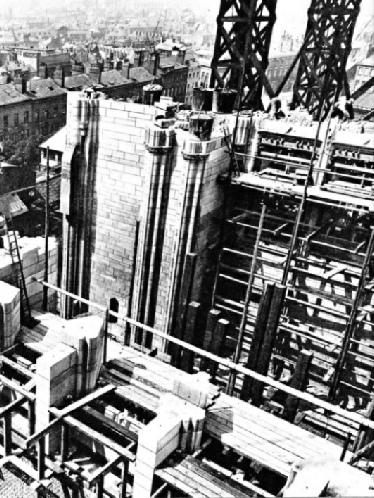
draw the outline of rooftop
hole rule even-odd
[[[51,151],[56,151],[63,152],[65,148],[66,144],[66,126],[57,131],[52,137],[51,137],[40,145],[39,147],[45,150],[48,146]]]
[[[57,85],[51,78],[46,79],[30,79],[30,85],[28,94],[34,97],[43,98],[53,97],[65,94],[66,90]]]
[[[359,65],[369,66],[374,67],[374,54],[360,62]]]
[[[9,83],[9,84],[0,85],[0,105],[7,105],[22,102],[29,100],[29,96],[23,94],[17,90],[14,84]]]

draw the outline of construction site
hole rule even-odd
[[[281,99],[287,76],[277,90],[270,87],[266,74],[272,32],[276,19],[276,0],[221,0],[217,20],[217,30],[210,88],[195,90],[192,111],[167,97],[157,85],[145,87],[143,104],[108,99],[93,88],[68,94],[66,137],[62,160],[58,216],[61,238],[52,235],[47,207],[44,236],[26,236],[12,216],[12,196],[1,197],[0,310],[0,496],[10,497],[112,498],[374,496],[374,324],[374,108],[363,118],[355,119],[351,103],[374,85],[374,76],[351,95],[346,76],[346,66],[361,0],[311,0],[305,39],[287,75],[297,67],[292,103]],[[49,205],[48,181],[45,194]],[[270,103],[264,106],[265,92]]]

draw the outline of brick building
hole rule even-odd
[[[353,91],[354,91],[361,87],[365,83],[369,80],[374,77],[374,55],[372,55],[365,59],[357,65],[356,75],[355,76],[353,86]],[[374,91],[374,87],[372,87],[372,91]]]
[[[287,72],[293,61],[297,53],[281,53],[272,55],[269,59],[269,64],[266,73],[270,83],[273,89],[275,89],[279,86]],[[288,92],[292,90],[293,85],[295,81],[298,65],[297,63],[283,89],[284,92]]]
[[[188,69],[188,74],[186,90],[186,96],[185,101],[188,105],[192,103],[193,89],[196,88],[205,88],[209,87],[210,82],[211,70],[209,63],[190,62]]]
[[[29,66],[33,75],[37,75],[43,77],[53,77],[55,70],[59,67],[63,68],[66,76],[70,76],[72,71],[72,66],[69,53],[56,53],[54,49],[31,49],[27,47],[18,47],[14,49],[17,56],[17,61]],[[41,70],[43,74],[40,74]]]
[[[124,63],[121,71],[114,69],[103,71],[99,65],[91,67],[88,74],[79,74],[72,76],[66,78],[64,84],[65,88],[70,91],[82,90],[88,87],[93,87],[108,97],[117,99],[138,98],[142,98],[143,86],[153,81],[159,82],[145,68],[139,67],[130,68],[128,63]]]
[[[15,84],[0,85],[0,142],[7,140],[15,141],[35,135],[49,135],[61,128],[65,124],[66,114],[66,91],[62,89],[54,82],[50,79],[44,80],[31,80],[28,82],[21,80]]]
[[[178,102],[185,102],[188,73],[188,66],[176,62],[175,57],[169,57],[161,59],[157,73],[157,74],[161,79],[161,84],[164,89],[164,95],[173,97],[174,100]]]

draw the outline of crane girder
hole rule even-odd
[[[263,86],[272,97],[273,93],[265,73],[268,63],[268,58],[272,31],[276,18],[276,8],[277,0],[221,0],[219,14],[217,20],[217,33],[212,64],[212,73],[211,86],[217,85],[221,87],[227,86],[236,90],[247,87],[249,91],[242,96],[241,106],[245,108],[260,109],[262,105],[261,98]]]
[[[316,119],[325,117],[343,89],[344,83],[347,59],[351,49],[352,38],[359,11],[361,0],[312,0],[308,13],[308,19],[305,37],[305,43],[300,58],[294,89],[293,99],[295,104],[305,106]]]

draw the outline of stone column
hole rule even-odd
[[[146,141],[146,146],[148,150],[146,161],[146,177],[147,181],[143,203],[140,212],[140,230],[136,260],[136,271],[133,298],[132,314],[137,320],[148,325],[154,325],[155,310],[159,278],[159,267],[162,255],[166,213],[168,209],[169,199],[170,178],[173,161],[174,129],[161,129],[153,124],[147,132]],[[138,330],[133,338],[136,342],[151,347],[151,339]]]
[[[36,431],[40,431],[49,424],[50,420],[49,407],[60,407],[66,399],[68,395],[74,396],[76,385],[76,373],[77,353],[75,349],[63,344],[61,344],[36,360],[36,373],[35,377],[36,383]],[[47,439],[46,452],[50,454],[58,449],[60,429],[58,428],[52,431]]]
[[[17,288],[0,280],[0,351],[3,351],[13,346],[17,335],[20,331],[20,290]]]

